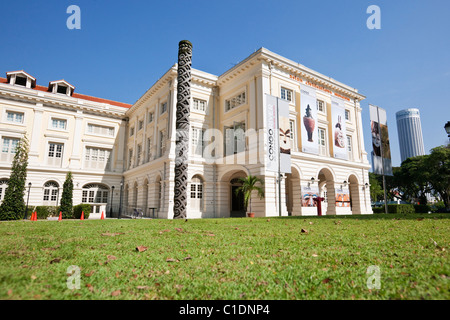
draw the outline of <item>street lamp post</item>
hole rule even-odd
[[[111,196],[110,212],[110,217],[112,217],[112,213],[113,199],[114,191],[115,187],[113,186],[110,188],[112,189]]]
[[[444,127],[446,131],[447,135],[448,133],[449,140],[450,138],[450,121],[447,121],[447,122]]]
[[[27,218],[27,214],[29,199],[31,186],[32,184],[31,182],[27,185],[29,186],[27,200],[27,204],[25,210],[24,217],[25,221]]]
[[[120,219],[121,215],[122,205],[122,201],[123,185],[123,181],[121,181],[120,184],[120,195],[119,208],[119,212],[118,219]]]

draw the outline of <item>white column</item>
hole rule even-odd
[[[37,103],[34,109],[33,127],[32,132],[30,144],[30,148],[29,157],[30,164],[34,165],[38,164],[39,158],[39,149],[41,141],[42,133],[41,135],[42,124],[43,112],[44,112],[42,103]]]
[[[78,110],[76,115],[75,116],[75,124],[73,144],[72,151],[71,155],[69,159],[69,168],[72,169],[77,169],[81,168],[81,156],[80,152],[81,146],[82,130],[83,120],[84,116],[82,111]]]

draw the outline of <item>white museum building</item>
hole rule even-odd
[[[241,184],[239,178],[251,175],[261,177],[264,182],[265,198],[252,197],[252,211],[258,216],[318,215],[314,198],[322,197],[322,215],[371,214],[368,171],[370,167],[364,145],[360,101],[366,98],[355,89],[262,47],[220,76],[192,69],[190,115],[188,218],[242,217],[246,215],[242,194],[234,192]],[[63,184],[68,171],[73,172],[74,182],[73,204],[88,203],[93,207],[90,219],[99,218],[103,211],[107,217],[130,216],[134,209],[142,210],[146,217],[173,219],[177,84],[177,64],[175,64],[132,105],[75,93],[75,86],[64,80],[52,81],[46,86],[37,85],[36,78],[22,70],[7,72],[5,78],[0,78],[0,133],[2,147],[0,161],[0,202],[4,196],[17,143],[24,134],[29,138],[30,146],[26,197],[30,186],[29,206],[57,206],[61,198]],[[283,133],[276,145],[285,157],[277,161],[284,166],[284,170],[273,170],[268,155],[272,153],[270,121],[278,117],[272,101],[285,108]]]

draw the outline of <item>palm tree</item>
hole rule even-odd
[[[260,178],[253,176],[249,175],[248,177],[238,179],[242,182],[242,186],[241,186],[235,190],[236,195],[240,193],[241,191],[244,195],[244,205],[246,209],[250,204],[250,211],[248,212],[252,212],[251,205],[251,195],[253,191],[257,191],[257,194],[261,200],[264,196],[264,189],[262,188],[264,184],[264,181]],[[261,185],[261,187],[256,185],[259,182]]]

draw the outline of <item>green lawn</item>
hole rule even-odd
[[[450,299],[449,281],[450,277],[449,251],[450,215],[441,214],[389,215],[382,214],[370,216],[243,218],[188,220],[85,220],[0,222],[0,299],[238,299]],[[367,268],[372,265],[379,266],[381,289],[367,289]],[[72,264],[81,268],[80,289],[67,289],[68,269]]]

